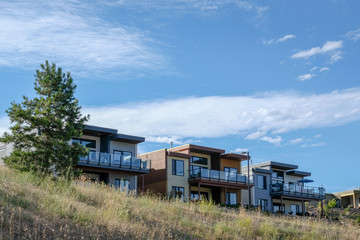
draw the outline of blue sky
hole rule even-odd
[[[91,115],[90,124],[119,129],[121,133],[145,136],[148,141],[139,146],[141,153],[169,146],[170,140],[177,144],[191,143],[221,148],[234,152],[249,150],[254,163],[271,160],[298,164],[300,170],[311,171],[314,186],[323,185],[331,192],[349,189],[360,185],[358,159],[360,124],[360,66],[360,2],[336,0],[302,1],[252,1],[230,0],[197,1],[193,0],[99,1],[54,0],[49,2],[33,1],[0,1],[0,77],[1,81],[0,110],[0,133],[5,131],[9,125],[5,112],[12,101],[20,102],[22,95],[34,97],[33,83],[35,70],[47,59],[71,73],[78,87],[76,95],[83,107],[83,112]]]

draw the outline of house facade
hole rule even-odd
[[[311,176],[310,172],[299,171],[297,165],[271,161],[262,163],[250,165],[252,175],[254,180],[254,186],[250,193],[252,197],[251,202],[252,205],[260,208],[265,211],[278,212],[283,212],[286,214],[292,213],[293,214],[305,212],[305,202],[314,201],[322,201],[325,197],[325,189],[322,187],[309,187],[304,183],[312,181],[304,178]],[[242,190],[243,202],[248,203],[247,190]]]
[[[122,134],[119,134],[116,129],[105,128],[96,126],[86,125],[83,131],[83,135],[79,138],[73,138],[68,144],[78,143],[88,148],[89,152],[87,156],[81,156],[76,167],[77,169],[81,169],[85,176],[86,176],[93,181],[100,181],[126,191],[137,191],[138,182],[138,176],[149,173],[151,166],[150,160],[137,158],[137,144],[145,141],[145,138],[141,137]],[[10,154],[12,150],[12,144],[0,145],[0,160]]]
[[[131,135],[119,134],[116,129],[103,128],[101,127],[87,125],[83,131],[83,137],[72,139],[72,143],[78,143],[88,148],[90,153],[86,156],[81,156],[78,164],[76,168],[81,169],[84,174],[90,179],[94,181],[100,181],[120,189],[128,191],[137,191],[138,181],[138,176],[149,173],[151,167],[151,163],[149,159],[139,159],[137,156],[137,144],[145,141],[145,138]]]
[[[356,188],[351,190],[341,192],[333,193],[340,201],[340,207],[341,207],[345,208],[351,206],[349,207],[356,208],[360,208],[360,188]]]
[[[241,189],[248,189],[249,177],[241,172],[241,162],[247,159],[247,156],[231,153],[227,153],[222,149],[213,148],[190,144],[180,146],[168,149],[164,149],[139,155],[140,158],[151,159],[152,165],[152,169],[150,173],[142,176],[142,184],[145,190],[165,195],[169,197],[178,197],[184,201],[193,200],[198,200],[204,197],[212,200],[216,203],[235,205],[241,203]],[[250,180],[250,186],[252,186],[252,181]]]

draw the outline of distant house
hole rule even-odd
[[[349,206],[353,207],[354,208],[360,208],[360,188],[356,188],[351,190],[341,192],[333,193],[340,201],[340,207],[344,207],[345,208]]]
[[[226,150],[190,144],[180,146],[168,149],[163,149],[138,155],[140,158],[151,159],[152,168],[150,173],[143,176],[142,182],[144,189],[155,193],[159,193],[171,197],[177,197],[185,201],[192,200],[198,200],[202,198],[210,198],[216,203],[232,205],[241,204],[241,189],[247,189],[249,178],[241,172],[241,162],[247,159],[247,156],[231,153],[225,153]]]
[[[149,173],[150,169],[150,160],[144,160],[137,158],[137,144],[145,141],[145,138],[141,137],[122,134],[119,134],[116,129],[105,128],[96,126],[87,125],[83,131],[83,135],[79,138],[73,138],[71,142],[74,143],[78,143],[88,148],[89,152],[88,156],[81,156],[77,165],[76,168],[81,169],[88,178],[94,181],[100,181],[126,191],[137,191],[137,176]],[[11,153],[12,149],[12,144],[8,144],[4,145],[0,145],[0,160]]]
[[[305,186],[305,184],[308,180],[303,178],[310,176],[310,172],[299,171],[297,165],[271,161],[263,163],[250,165],[251,170],[251,174],[254,180],[254,186],[251,193],[252,198],[252,202],[251,204],[264,210],[275,212],[280,212],[296,214],[297,213],[305,213],[305,202],[314,201],[320,201],[325,199],[325,189],[322,187],[313,187]],[[248,194],[247,190],[242,190],[242,195],[243,197],[242,202],[248,203]]]

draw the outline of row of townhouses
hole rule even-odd
[[[172,198],[179,198],[185,201],[195,201],[203,198],[212,199],[216,204],[233,205],[252,205],[266,211],[291,213],[293,214],[305,212],[305,202],[314,201],[322,201],[325,197],[325,189],[321,187],[307,187],[306,183],[312,181],[306,178],[310,176],[310,172],[299,171],[297,165],[271,161],[257,164],[249,164],[249,156],[235,153],[226,153],[226,150],[190,144],[155,151],[141,154],[137,154],[137,144],[144,142],[146,138],[121,134],[115,129],[111,129],[87,125],[83,131],[83,137],[71,140],[89,148],[89,154],[81,157],[76,167],[82,170],[85,175],[93,181],[100,181],[125,191],[142,192],[149,191]],[[13,147],[9,144],[0,146],[0,160],[11,153]]]

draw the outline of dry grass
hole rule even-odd
[[[323,220],[298,217],[274,216],[267,216],[259,212],[249,212],[243,209],[236,210],[219,207],[210,202],[192,203],[185,203],[178,201],[167,201],[155,196],[145,195],[137,197],[125,194],[101,184],[91,184],[82,182],[70,183],[48,179],[42,179],[26,173],[17,173],[4,167],[0,167],[0,239],[7,239],[318,239],[360,239],[360,228],[352,223],[334,223]]]

